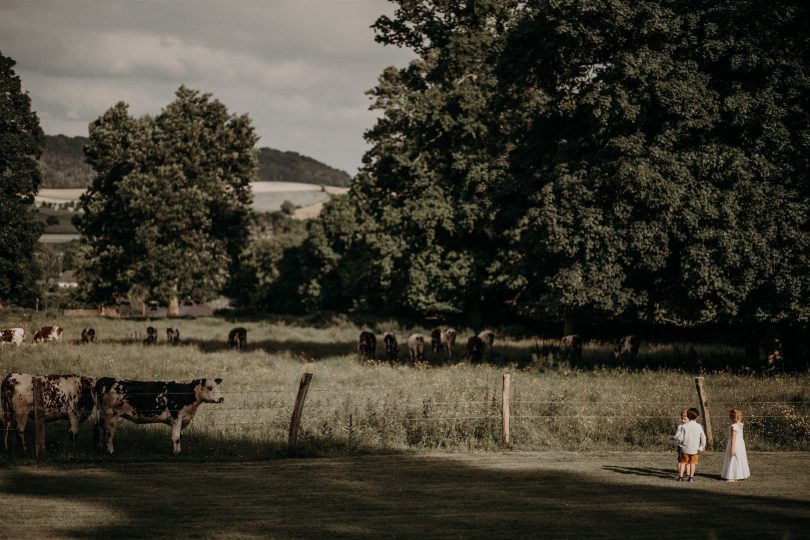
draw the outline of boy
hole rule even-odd
[[[682,448],[683,452],[679,462],[685,464],[685,471],[688,476],[688,481],[693,483],[698,461],[698,454],[704,450],[706,445],[706,437],[702,426],[695,421],[699,416],[699,411],[695,408],[689,408],[687,411],[687,417],[689,421],[684,427],[683,431],[679,430],[676,434],[675,438]],[[679,481],[683,481],[685,477],[679,476]]]

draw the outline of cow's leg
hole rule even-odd
[[[104,420],[104,430],[106,438],[106,444],[107,450],[110,455],[114,453],[113,439],[117,422],[117,416],[113,413],[112,415],[106,416]]]
[[[17,427],[16,432],[18,440],[21,443],[23,450],[26,450],[25,435],[25,427],[27,422],[29,411],[25,410],[16,413],[16,417]]]
[[[78,414],[69,413],[68,417],[70,425],[69,431],[71,435],[71,444],[75,445],[77,441],[79,427]]]
[[[177,419],[173,419],[171,426],[171,431],[173,447],[173,451],[174,455],[180,454],[181,450],[181,443],[182,421],[182,417],[178,415]]]

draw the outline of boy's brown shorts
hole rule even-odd
[[[690,464],[697,464],[699,458],[698,454],[688,454],[682,453],[679,459],[679,463]]]

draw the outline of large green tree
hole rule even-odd
[[[207,94],[180,87],[174,100],[155,117],[132,118],[125,103],[118,103],[90,125],[90,138],[85,150],[87,160],[97,175],[81,201],[83,212],[76,221],[83,239],[90,247],[89,261],[83,276],[97,300],[123,298],[134,286],[154,298],[169,302],[170,313],[176,308],[178,298],[207,300],[223,291],[238,268],[239,258],[247,242],[251,199],[250,182],[255,179],[257,165],[254,147],[257,139],[248,117],[230,115],[224,105]]]
[[[508,269],[522,311],[552,317],[626,317],[694,324],[702,322],[808,320],[808,193],[807,189],[808,129],[808,49],[803,24],[808,15],[806,6],[782,1],[765,6],[760,2],[594,2],[530,1],[501,59],[500,110],[508,116],[512,143],[510,180],[501,188],[500,225],[516,231],[507,256],[518,263]]]
[[[14,71],[14,60],[0,54],[0,302],[12,302],[32,305],[37,296],[37,282],[39,270],[34,257],[42,226],[36,218],[34,198],[39,189],[41,179],[38,164],[44,143],[44,136],[37,116],[31,109],[30,97],[22,91],[20,78]]]

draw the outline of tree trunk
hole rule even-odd
[[[566,316],[564,320],[563,336],[574,334],[576,334],[576,323],[575,319],[571,316]]]
[[[466,321],[469,327],[478,332],[482,330],[483,320],[482,305],[479,293],[470,297],[466,311]]]
[[[169,301],[167,311],[167,317],[180,317],[179,302],[177,296],[172,296]]]
[[[761,367],[759,330],[757,325],[755,323],[747,325],[747,329],[745,339],[745,365],[750,368],[757,369]]]

